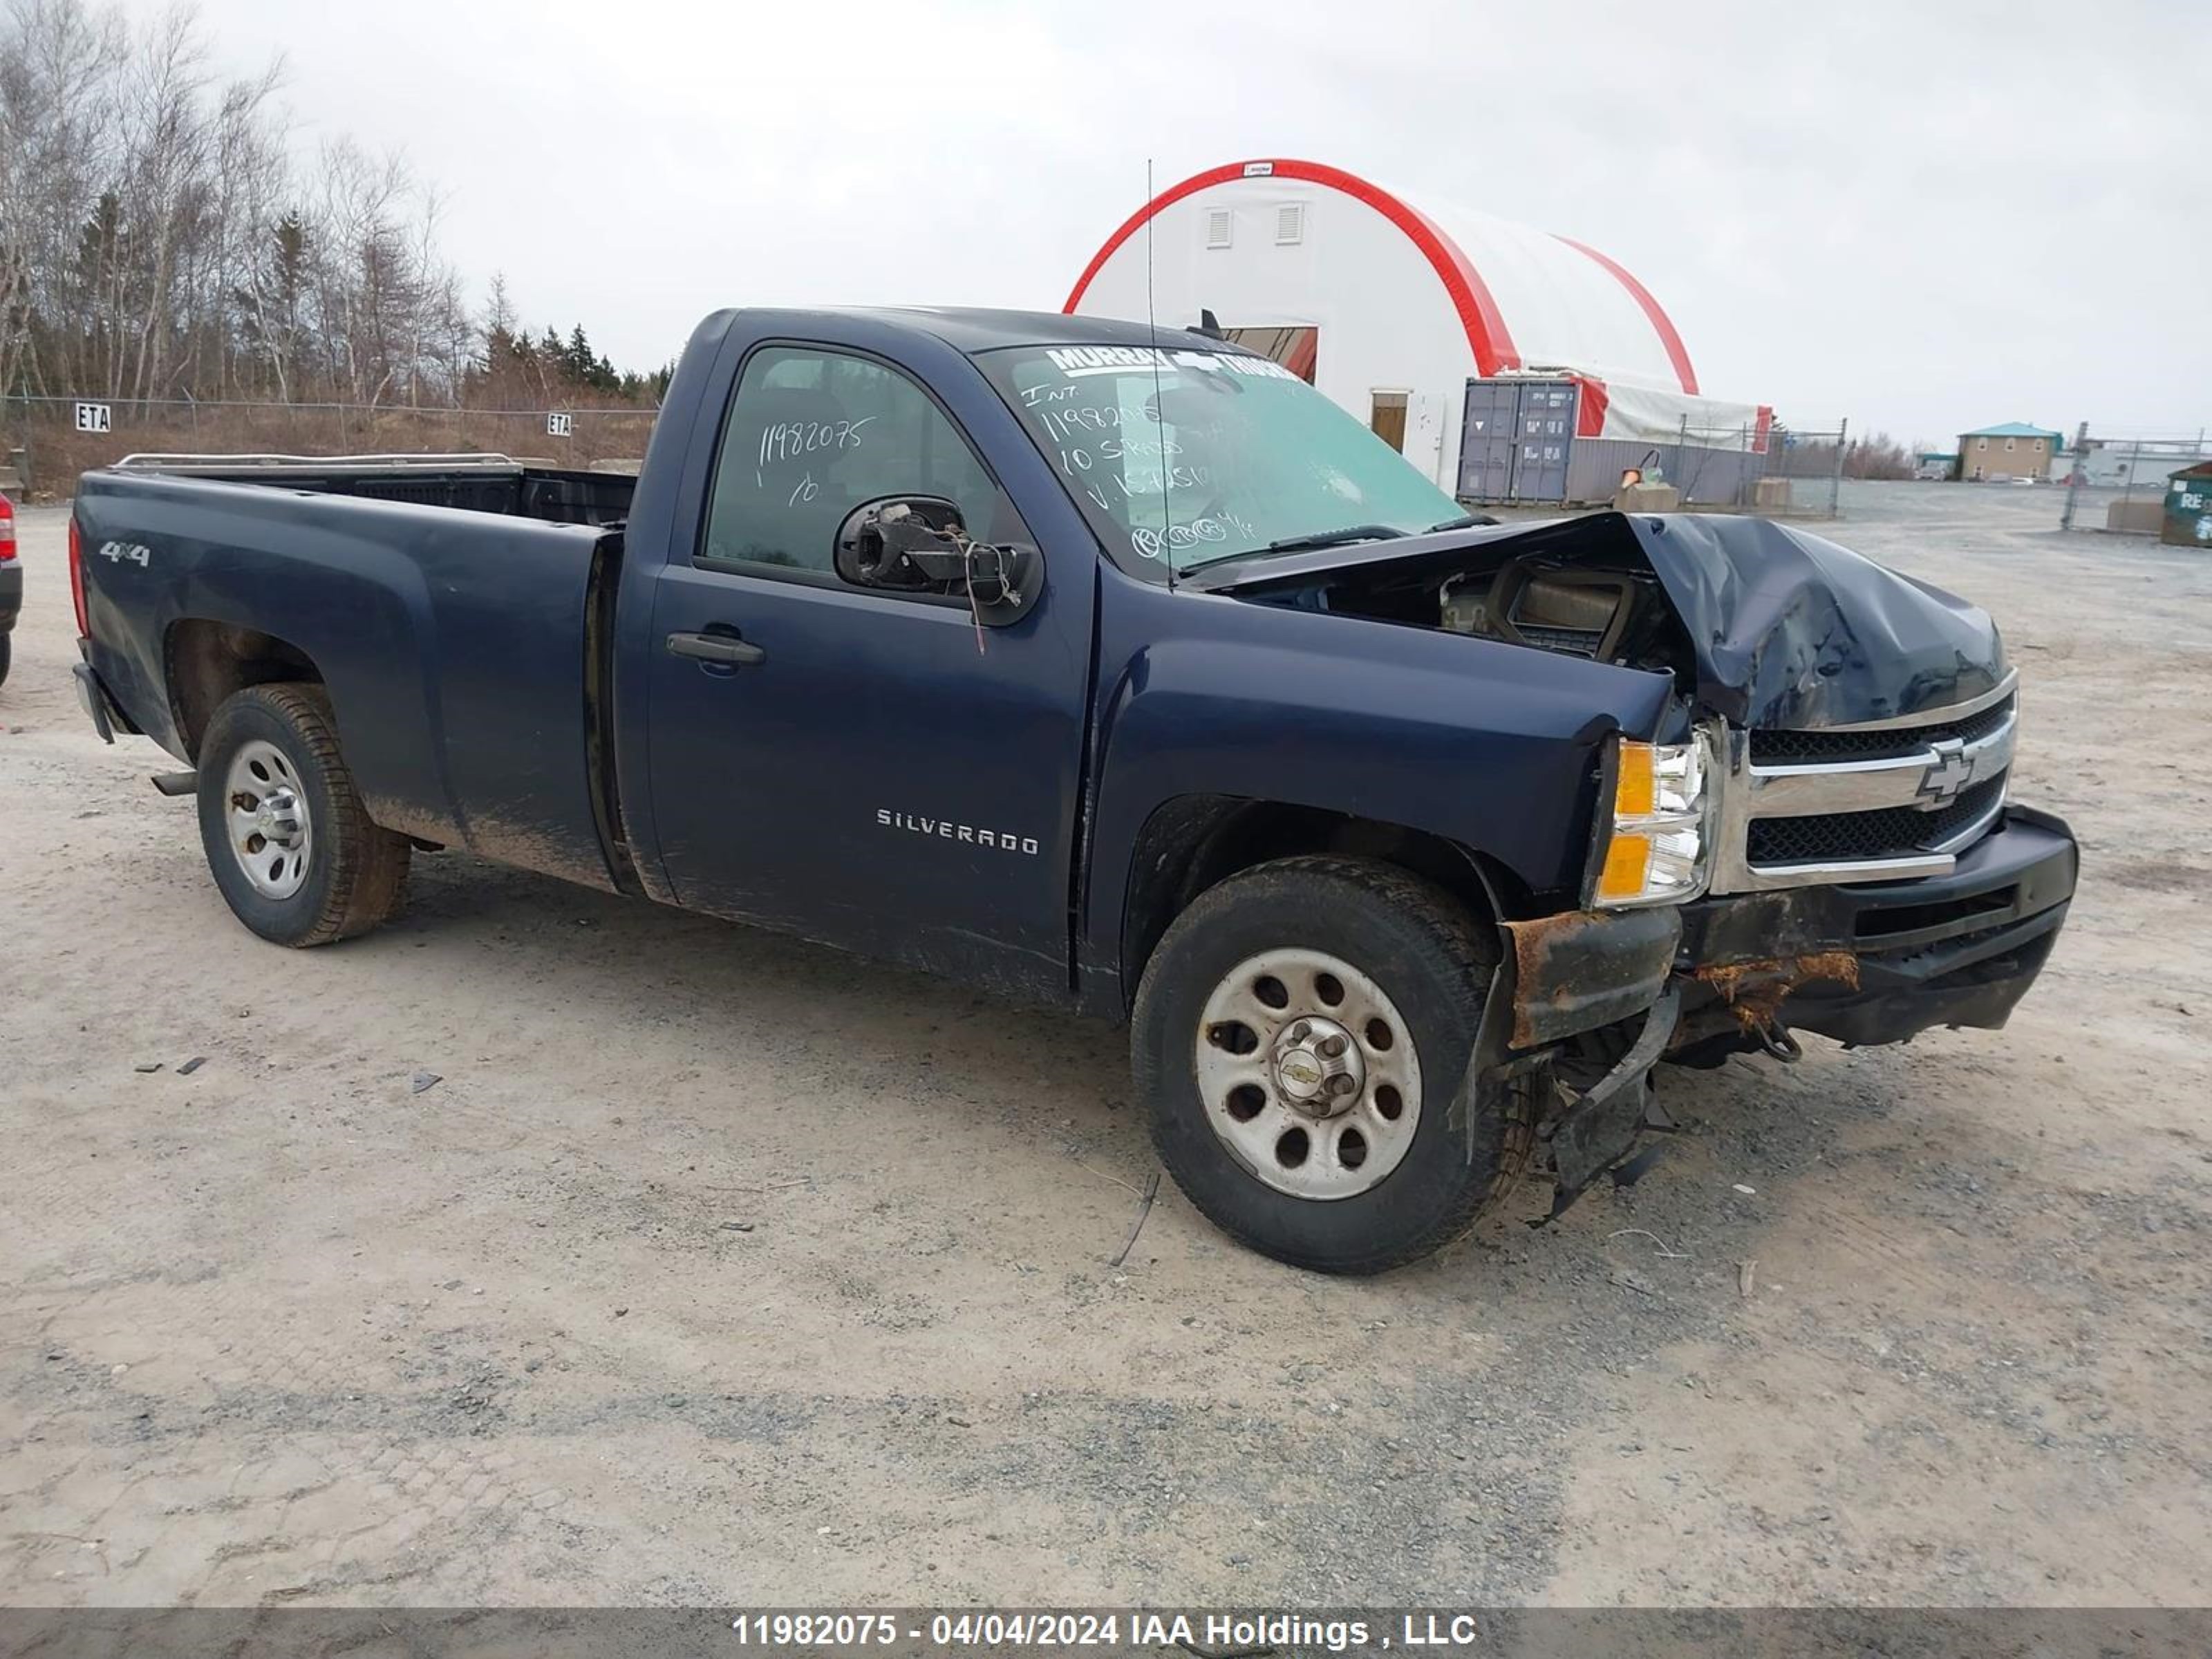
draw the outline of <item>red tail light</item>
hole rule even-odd
[[[9,562],[17,557],[18,551],[12,504],[4,494],[0,494],[0,563]]]
[[[78,525],[72,514],[68,530],[68,552],[70,582],[76,623],[81,637],[89,638],[90,633],[87,606],[81,537]]]

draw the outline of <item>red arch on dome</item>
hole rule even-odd
[[[1571,238],[1554,234],[1555,239],[1591,258],[1615,278],[1636,301],[1659,336],[1685,394],[1698,394],[1698,380],[1683,343],[1670,319],[1652,294],[1629,271],[1606,254]]]
[[[1292,159],[1232,162],[1195,174],[1159,194],[1125,221],[1092,258],[1069,294],[1062,311],[1073,313],[1104,263],[1157,213],[1190,195],[1220,184],[1267,177],[1310,182],[1336,189],[1381,213],[1410,239],[1437,270],[1464,329],[1480,374],[1486,377],[1523,365],[1492,294],[1466,256],[1445,232],[1400,198],[1358,177],[1325,165]],[[1680,350],[1669,326],[1665,329],[1673,353]],[[1656,308],[1645,295],[1648,311]]]

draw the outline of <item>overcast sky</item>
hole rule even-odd
[[[303,143],[348,131],[373,149],[398,148],[447,194],[446,247],[477,293],[497,269],[532,324],[578,322],[624,368],[671,358],[699,314],[726,303],[930,302],[1056,308],[1094,249],[1142,197],[1148,155],[1162,186],[1224,160],[1298,155],[1361,173],[1419,204],[1425,191],[1592,243],[1633,270],[1674,314],[1708,394],[1771,404],[1803,428],[1844,416],[1909,441],[2003,420],[2191,434],[2212,422],[2212,4],[2145,3],[1685,5],[1273,1],[1267,8],[1041,0],[1036,3],[659,3],[658,0],[391,0],[326,7],[297,0],[201,0],[224,68],[246,70],[281,51]]]

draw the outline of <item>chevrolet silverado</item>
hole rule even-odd
[[[70,530],[84,707],[101,735],[144,734],[189,769],[155,781],[193,797],[212,878],[242,923],[280,945],[317,945],[365,933],[396,913],[413,856],[452,848],[598,888],[735,919],[1130,1025],[1133,1078],[1163,1162],[1201,1212],[1249,1246],[1316,1270],[1377,1272],[1457,1237],[1532,1167],[1568,1202],[1661,1124],[1651,1069],[1756,1051],[1795,1059],[1801,1032],[1862,1045],[2003,1022],[2051,951],[2075,886],[2075,845],[2063,822],[2008,799],[2020,690],[1985,612],[1799,529],[1748,517],[1606,514],[1511,526],[1471,518],[1376,436],[1279,365],[1208,335],[1057,315],[944,310],[738,311],[709,316],[687,344],[637,477],[527,466],[495,457],[136,458],[82,479]]]

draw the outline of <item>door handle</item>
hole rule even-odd
[[[698,659],[704,662],[731,666],[753,665],[764,662],[767,654],[763,647],[732,635],[678,632],[667,635],[666,648],[672,654]]]

